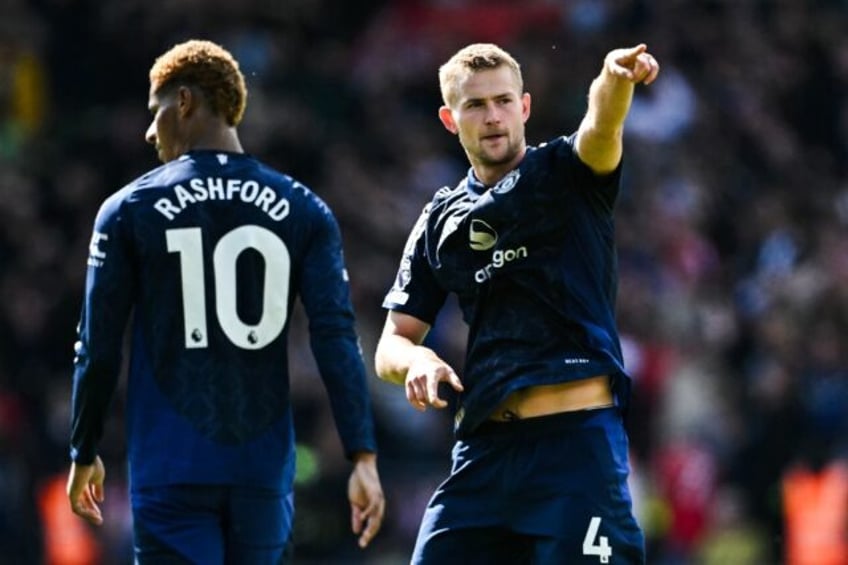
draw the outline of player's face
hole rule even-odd
[[[145,138],[147,142],[155,146],[158,158],[164,163],[175,159],[184,153],[188,148],[180,127],[178,91],[162,94],[150,91],[148,108],[153,116],[151,123],[146,132]]]
[[[447,128],[456,133],[472,164],[487,167],[497,167],[501,165],[514,165],[523,153],[525,145],[524,126],[530,112],[530,95],[521,92],[517,78],[508,67],[503,66],[495,69],[479,71],[468,76],[459,86],[457,102],[451,110],[450,116],[442,116]]]

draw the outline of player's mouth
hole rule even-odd
[[[506,133],[496,133],[482,136],[482,141],[487,142],[496,142],[506,138]]]

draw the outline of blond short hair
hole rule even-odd
[[[229,51],[217,44],[206,40],[190,40],[174,46],[156,59],[149,72],[151,90],[158,93],[166,88],[177,85],[196,87],[204,94],[213,112],[225,119],[228,125],[235,126],[241,122],[246,107],[247,91],[244,77],[237,62]]]
[[[523,79],[519,63],[507,52],[495,44],[487,43],[475,43],[467,46],[458,51],[444,64],[439,68],[439,79],[442,98],[445,105],[452,107],[457,101],[459,93],[459,84],[470,75],[483,70],[491,70],[506,66],[512,71],[518,82],[519,92],[523,92]]]

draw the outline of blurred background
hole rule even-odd
[[[534,144],[575,130],[585,109],[587,89],[608,50],[645,41],[663,68],[655,85],[638,88],[627,124],[623,188],[617,214],[620,269],[619,319],[627,366],[636,381],[630,421],[635,509],[648,538],[649,564],[848,564],[848,4],[847,0],[371,0],[168,0],[0,0],[0,501],[0,564],[128,564],[132,562],[120,394],[101,449],[109,474],[104,527],[90,528],[69,513],[65,496],[72,352],[92,221],[102,199],[157,163],[143,136],[149,121],[147,72],[155,57],[175,43],[197,36],[218,41],[234,53],[247,77],[250,98],[241,136],[246,150],[304,182],[328,202],[340,221],[380,435],[380,467],[388,502],[384,529],[369,550],[359,552],[351,535],[345,493],[349,464],[343,460],[323,388],[307,343],[302,311],[293,318],[291,353],[299,452],[296,538],[298,563],[393,564],[408,560],[421,512],[432,490],[449,469],[451,414],[413,411],[399,389],[377,380],[370,365],[383,318],[382,298],[393,279],[407,232],[436,188],[457,182],[468,166],[458,143],[438,122],[438,66],[468,41],[496,41],[518,58],[534,102],[527,140]],[[452,303],[442,314],[428,341],[461,371],[465,329]]]

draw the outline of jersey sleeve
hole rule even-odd
[[[122,200],[116,196],[107,200],[101,207],[95,220],[90,244],[84,293],[75,351],[73,376],[70,451],[71,460],[81,464],[90,464],[95,458],[97,444],[102,435],[106,414],[118,380],[121,364],[123,337],[133,302],[135,277],[126,217],[122,208]]]
[[[364,361],[355,327],[355,317],[351,301],[348,275],[345,267],[339,227],[331,211],[322,203],[304,262],[302,278],[300,282],[301,298],[308,320],[311,347],[321,376],[327,391],[336,426],[347,458],[357,451],[377,452],[373,415]]]
[[[608,174],[598,175],[580,159],[575,144],[577,134],[575,133],[561,139],[562,143],[558,150],[558,162],[563,173],[568,175],[573,186],[582,187],[593,192],[592,196],[597,197],[605,207],[612,209],[618,196],[620,185],[623,158],[619,163],[616,169]]]
[[[447,292],[439,285],[428,259],[427,232],[432,204],[428,204],[421,213],[407,240],[396,276],[393,284],[383,301],[383,308],[404,313],[412,316],[431,325],[435,323],[436,318],[447,297]]]

